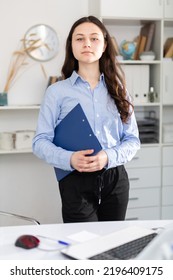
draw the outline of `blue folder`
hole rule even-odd
[[[94,149],[94,153],[91,155],[93,155],[99,152],[102,148],[97,138],[93,132],[91,127],[83,110],[80,104],[77,104],[65,117],[56,127],[53,142],[56,146],[60,147],[66,150],[73,151],[77,151],[89,149]],[[73,171],[69,171],[63,170],[59,168],[54,167],[57,180],[59,181],[72,172]]]

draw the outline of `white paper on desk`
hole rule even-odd
[[[72,240],[79,242],[82,242],[90,240],[99,236],[99,235],[83,230],[84,231],[81,231],[77,233],[70,235],[67,237],[70,238]]]

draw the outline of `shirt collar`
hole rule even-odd
[[[80,77],[75,70],[74,72],[73,70],[71,77],[70,75],[70,80],[73,86],[76,82],[76,80]]]
[[[76,71],[73,71],[71,77],[70,75],[70,80],[73,86],[75,84],[78,78],[84,81]],[[100,76],[100,79],[99,80],[103,82],[103,83],[106,88],[105,78],[104,80],[104,76],[103,72]]]

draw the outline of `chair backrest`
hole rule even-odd
[[[40,223],[40,222],[34,218],[29,217],[18,214],[8,212],[4,211],[0,211],[0,226],[9,226],[26,225],[32,224],[39,225]]]

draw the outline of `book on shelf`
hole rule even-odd
[[[139,56],[142,52],[151,50],[152,43],[154,36],[155,27],[155,23],[151,22],[153,23],[148,23],[141,27],[140,33],[138,37],[137,36],[137,41],[136,50],[134,56],[134,60],[139,59]]]
[[[133,57],[134,60],[137,60],[139,56],[138,57],[139,52],[140,42],[141,37],[139,36],[141,35],[137,36],[136,40],[135,38],[136,45],[136,49],[134,54]]]
[[[148,37],[140,35],[138,38],[137,42],[136,49],[134,56],[134,59],[137,60],[138,60],[141,53],[144,52],[147,38]]]
[[[155,27],[155,23],[151,22],[153,23],[148,23],[144,25],[141,29],[141,34],[142,36],[146,36],[147,39],[146,40],[145,51],[150,51],[151,49],[152,42],[154,37]]]
[[[119,56],[119,47],[117,42],[114,36],[111,37],[112,43],[113,45],[117,56],[118,54]]]
[[[173,37],[170,37],[169,39],[168,37],[164,45],[164,57],[169,58],[173,57]]]
[[[145,51],[146,41],[147,41],[147,37],[142,35],[140,40],[139,51],[138,56],[143,52]]]

